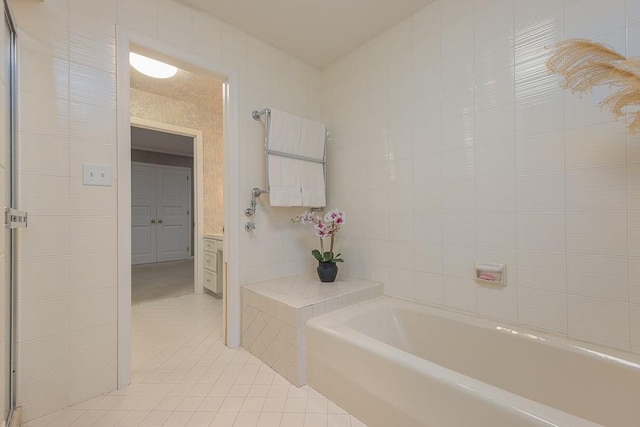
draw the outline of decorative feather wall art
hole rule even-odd
[[[609,110],[618,118],[629,114],[631,119],[628,128],[630,133],[640,133],[640,58],[635,57],[627,58],[606,45],[585,39],[570,39],[559,43],[552,47],[553,51],[547,61],[547,69],[552,73],[564,76],[563,87],[574,93],[583,94],[591,92],[592,88],[599,85],[607,85],[615,91],[604,99],[598,104],[601,108]]]

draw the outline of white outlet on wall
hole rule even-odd
[[[101,164],[83,163],[83,184],[93,186],[111,186],[111,165]]]

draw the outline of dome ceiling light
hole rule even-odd
[[[177,73],[177,67],[149,58],[130,51],[130,64],[138,71],[150,77],[161,79],[164,79],[172,77]]]

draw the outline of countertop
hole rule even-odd
[[[292,276],[288,277],[264,281],[248,284],[242,287],[246,289],[268,297],[272,299],[293,307],[299,308],[318,303],[363,290],[382,287],[382,283],[364,279],[347,277],[343,277],[332,283],[324,283],[320,282],[315,273],[313,274]]]

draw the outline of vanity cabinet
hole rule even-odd
[[[202,257],[203,279],[203,287],[208,290],[222,297],[223,289],[222,282],[223,278],[222,263],[222,247],[223,245],[222,236],[208,235],[203,237],[203,253]]]

